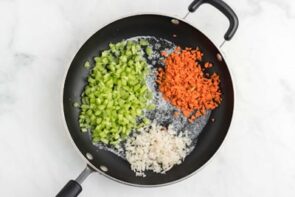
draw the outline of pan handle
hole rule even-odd
[[[194,0],[189,6],[188,8],[189,12],[193,12],[200,7],[201,4],[207,3],[213,6],[223,13],[228,19],[230,24],[229,23],[229,27],[224,36],[224,39],[228,41],[232,38],[237,30],[239,23],[238,18],[234,11],[233,12],[232,8],[227,5],[224,1],[220,0]]]
[[[57,197],[77,197],[80,193],[82,191],[82,187],[81,185],[84,180],[94,171],[91,167],[87,166],[86,167],[76,179],[77,180],[70,180],[60,191],[56,196]]]

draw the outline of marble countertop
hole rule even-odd
[[[54,196],[69,178],[75,178],[85,165],[79,154],[74,149],[66,133],[63,123],[61,111],[61,92],[63,79],[68,66],[73,57],[85,40],[105,24],[120,17],[141,12],[155,12],[182,17],[187,13],[187,7],[192,0],[160,0],[138,1],[92,0],[85,1],[79,0],[0,0],[0,157],[0,174],[1,196]],[[235,10],[240,20],[240,26],[234,38],[225,44],[222,49],[234,80],[235,92],[235,107],[233,121],[228,135],[222,147],[208,165],[193,176],[179,183],[159,188],[136,188],[117,183],[97,174],[92,174],[83,184],[82,196],[118,196],[122,197],[149,196],[176,196],[223,197],[236,196],[291,197],[295,196],[295,72],[294,57],[295,51],[292,47],[295,43],[295,1],[285,0],[225,0]],[[218,46],[223,40],[223,35],[228,25],[227,19],[212,7],[204,5],[195,13],[188,16],[187,20],[210,37]]]

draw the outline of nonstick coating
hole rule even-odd
[[[182,179],[197,170],[207,162],[215,153],[222,143],[227,133],[232,118],[234,99],[232,82],[229,71],[224,60],[218,62],[217,55],[219,52],[212,42],[202,33],[192,26],[182,21],[177,24],[171,23],[171,17],[159,15],[137,15],[124,18],[116,21],[104,27],[93,35],[80,49],[74,58],[68,71],[65,82],[63,99],[64,113],[69,132],[75,144],[87,160],[86,153],[92,154],[94,160],[89,160],[92,166],[99,170],[101,165],[106,166],[109,171],[102,173],[109,177],[125,183],[139,186],[141,185],[152,186],[166,184]],[[93,61],[93,57],[98,55],[102,51],[108,48],[110,42],[115,43],[134,36],[153,36],[169,40],[182,47],[190,47],[194,48],[199,47],[204,53],[203,60],[212,62],[214,65],[210,72],[216,72],[221,77],[222,102],[220,106],[211,113],[210,119],[200,135],[196,147],[186,158],[182,164],[175,166],[165,174],[148,173],[146,178],[136,177],[134,172],[130,168],[129,163],[121,158],[110,152],[98,149],[96,146],[92,145],[90,134],[80,132],[78,120],[79,112],[78,108],[73,107],[73,102],[80,101],[80,96],[87,82],[86,79],[90,71],[85,69],[83,65],[88,60]],[[214,122],[210,121],[214,117]]]

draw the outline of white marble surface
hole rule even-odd
[[[63,126],[61,111],[61,86],[64,74],[74,55],[85,40],[106,23],[123,16],[141,12],[157,12],[183,17],[191,0],[180,1],[176,0],[142,0],[132,1],[122,0],[118,1],[112,0],[0,0],[0,163],[0,196],[54,196],[67,180],[74,177],[81,171],[85,164],[72,146]],[[227,139],[217,154],[205,168],[192,177],[180,183],[165,187],[148,189],[131,187],[117,183],[97,174],[92,174],[83,184],[84,190],[81,196],[133,197],[138,196],[175,196],[224,197],[235,196],[254,197],[258,196],[269,197],[295,197],[295,76],[295,49],[295,1],[287,0],[227,0],[240,18],[240,26],[233,40],[225,44],[223,50],[234,81],[236,96],[234,117]],[[228,24],[225,18],[210,6],[204,6],[197,12],[186,19],[208,35],[216,44],[220,44]]]

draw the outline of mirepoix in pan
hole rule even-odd
[[[64,84],[63,97],[63,110],[68,131],[72,140],[86,162],[87,166],[77,179],[69,181],[56,196],[77,196],[82,190],[81,183],[91,172],[98,172],[116,181],[135,186],[161,186],[179,181],[189,176],[205,164],[215,153],[223,142],[229,128],[232,116],[234,103],[234,95],[231,77],[225,61],[219,50],[208,37],[184,20],[168,16],[153,14],[142,14],[119,19],[102,28],[86,41],[74,58],[68,70]],[[189,7],[189,12],[194,12],[202,3],[208,3],[222,12],[229,19],[230,25],[223,39],[228,41],[232,38],[238,28],[238,18],[232,9],[224,2],[220,0],[195,0]]]

